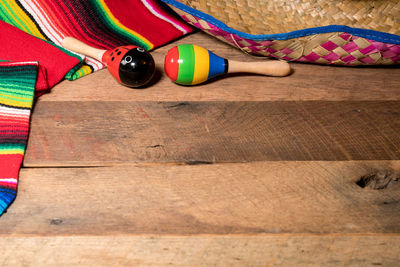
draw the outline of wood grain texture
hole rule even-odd
[[[100,101],[54,102],[40,101],[36,106],[32,118],[31,131],[24,166],[102,166],[130,162],[179,162],[188,163],[245,162],[271,160],[394,160],[400,158],[400,101],[332,102],[160,102],[126,102]]]
[[[185,237],[169,236],[114,236],[106,237],[102,236],[44,237],[9,237],[0,239],[0,263],[2,267],[34,266],[164,266],[168,265],[177,266],[339,266],[397,266],[400,260],[399,235],[357,235],[353,236],[331,235],[316,236],[288,235],[281,236],[271,235],[255,236],[189,236]]]
[[[111,100],[126,101],[262,101],[296,101],[319,100],[335,101],[354,100],[360,101],[371,100],[400,100],[400,67],[346,67],[324,66],[309,64],[291,63],[294,73],[287,77],[270,77],[245,74],[219,78],[203,85],[192,87],[179,86],[171,82],[164,73],[163,69],[164,57],[168,50],[177,44],[192,43],[202,46],[225,58],[242,61],[263,61],[268,59],[250,56],[207,35],[201,33],[197,33],[155,50],[152,54],[155,60],[158,73],[152,85],[146,89],[138,90],[130,89],[117,83],[106,69],[72,82],[65,81],[53,88],[51,93],[41,97],[40,101],[107,101]]]
[[[400,170],[400,67],[351,68],[291,63],[294,73],[286,78],[267,77],[244,74],[218,78],[196,88],[174,85],[162,72],[164,56],[171,46],[184,43],[195,43],[229,59],[244,61],[266,60],[249,56],[202,33],[196,33],[152,52],[159,70],[151,86],[142,90],[135,90],[119,85],[105,69],[73,82],[63,81],[48,94],[41,96],[33,110],[30,135],[16,201],[0,219],[0,266],[154,266],[177,265],[222,266],[366,266],[372,265],[397,266],[399,261],[400,225],[400,184],[388,183],[387,189],[373,190],[379,182],[363,188],[356,184],[362,178],[381,177],[383,173],[392,173],[397,180]]]
[[[101,167],[93,168],[28,168],[21,171],[18,198],[1,220],[0,236],[39,235],[43,236],[64,235],[106,235],[151,234],[183,235],[204,234],[220,235],[233,234],[253,235],[267,233],[281,234],[288,233],[400,233],[400,184],[381,190],[375,190],[359,187],[356,183],[362,176],[378,170],[391,170],[400,176],[400,161],[373,161],[349,162],[262,162],[190,166],[182,165]]]

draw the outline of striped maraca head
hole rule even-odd
[[[164,67],[166,73],[169,78],[176,83],[184,85],[195,85],[206,81],[218,75],[226,73],[228,68],[228,64],[227,60],[218,56],[204,48],[196,45],[188,44],[184,44],[176,46],[169,50],[165,58]]]

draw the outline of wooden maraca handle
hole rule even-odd
[[[99,61],[102,61],[102,58],[106,50],[98,49],[92,47],[82,42],[75,38],[71,37],[66,37],[62,42],[62,46],[67,49],[72,51],[78,53],[94,58]]]
[[[242,72],[253,73],[272,76],[286,76],[290,74],[291,70],[290,66],[287,62],[279,61],[273,61],[251,62],[243,62],[228,60],[228,73]]]

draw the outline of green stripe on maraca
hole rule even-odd
[[[183,59],[179,64],[179,68],[177,80],[178,83],[186,85],[191,85],[193,80],[195,65],[194,66],[195,59],[195,55],[193,45],[189,44],[178,45],[179,57],[179,59]]]

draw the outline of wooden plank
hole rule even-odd
[[[400,101],[332,102],[168,102],[163,103],[149,102],[55,102],[39,101],[32,116],[31,132],[24,166],[101,166],[129,162],[181,162],[189,164],[223,162],[244,162],[270,160],[392,160],[400,158]]]
[[[291,64],[294,72],[291,76],[282,78],[251,75],[233,75],[228,78],[221,78],[202,86],[186,87],[175,85],[166,77],[163,71],[163,63],[166,52],[173,46],[183,43],[194,43],[206,47],[222,57],[238,60],[248,61],[267,60],[264,58],[260,58],[247,55],[241,51],[216,40],[202,33],[198,33],[187,37],[158,49],[152,52],[158,69],[155,81],[145,90],[134,90],[119,85],[106,70],[88,76],[73,82],[65,81],[52,89],[52,93],[41,97],[41,101],[88,101],[109,100],[128,101],[132,100],[141,101],[213,101],[217,100],[234,101],[295,101],[318,100],[338,101],[349,100],[400,100],[400,69],[396,67],[375,67],[363,68],[326,66],[296,63]]]
[[[400,236],[374,235],[346,236],[337,235],[317,236],[288,235],[284,236],[268,235],[259,236],[192,236],[188,237],[178,236],[100,236],[90,237],[84,236],[62,237],[8,237],[0,239],[1,266],[78,266],[163,266],[167,265],[178,266],[299,266],[397,266],[400,259]]]
[[[382,190],[375,190],[359,187],[356,183],[362,176],[378,170],[391,170],[398,179],[400,170],[400,161],[374,161],[346,162],[263,162],[188,166],[184,165],[100,167],[94,168],[30,168],[21,170],[18,197],[7,213],[1,217],[0,236],[37,235],[110,235],[143,234],[174,234],[182,235],[205,234],[315,233],[400,233],[400,183]]]

